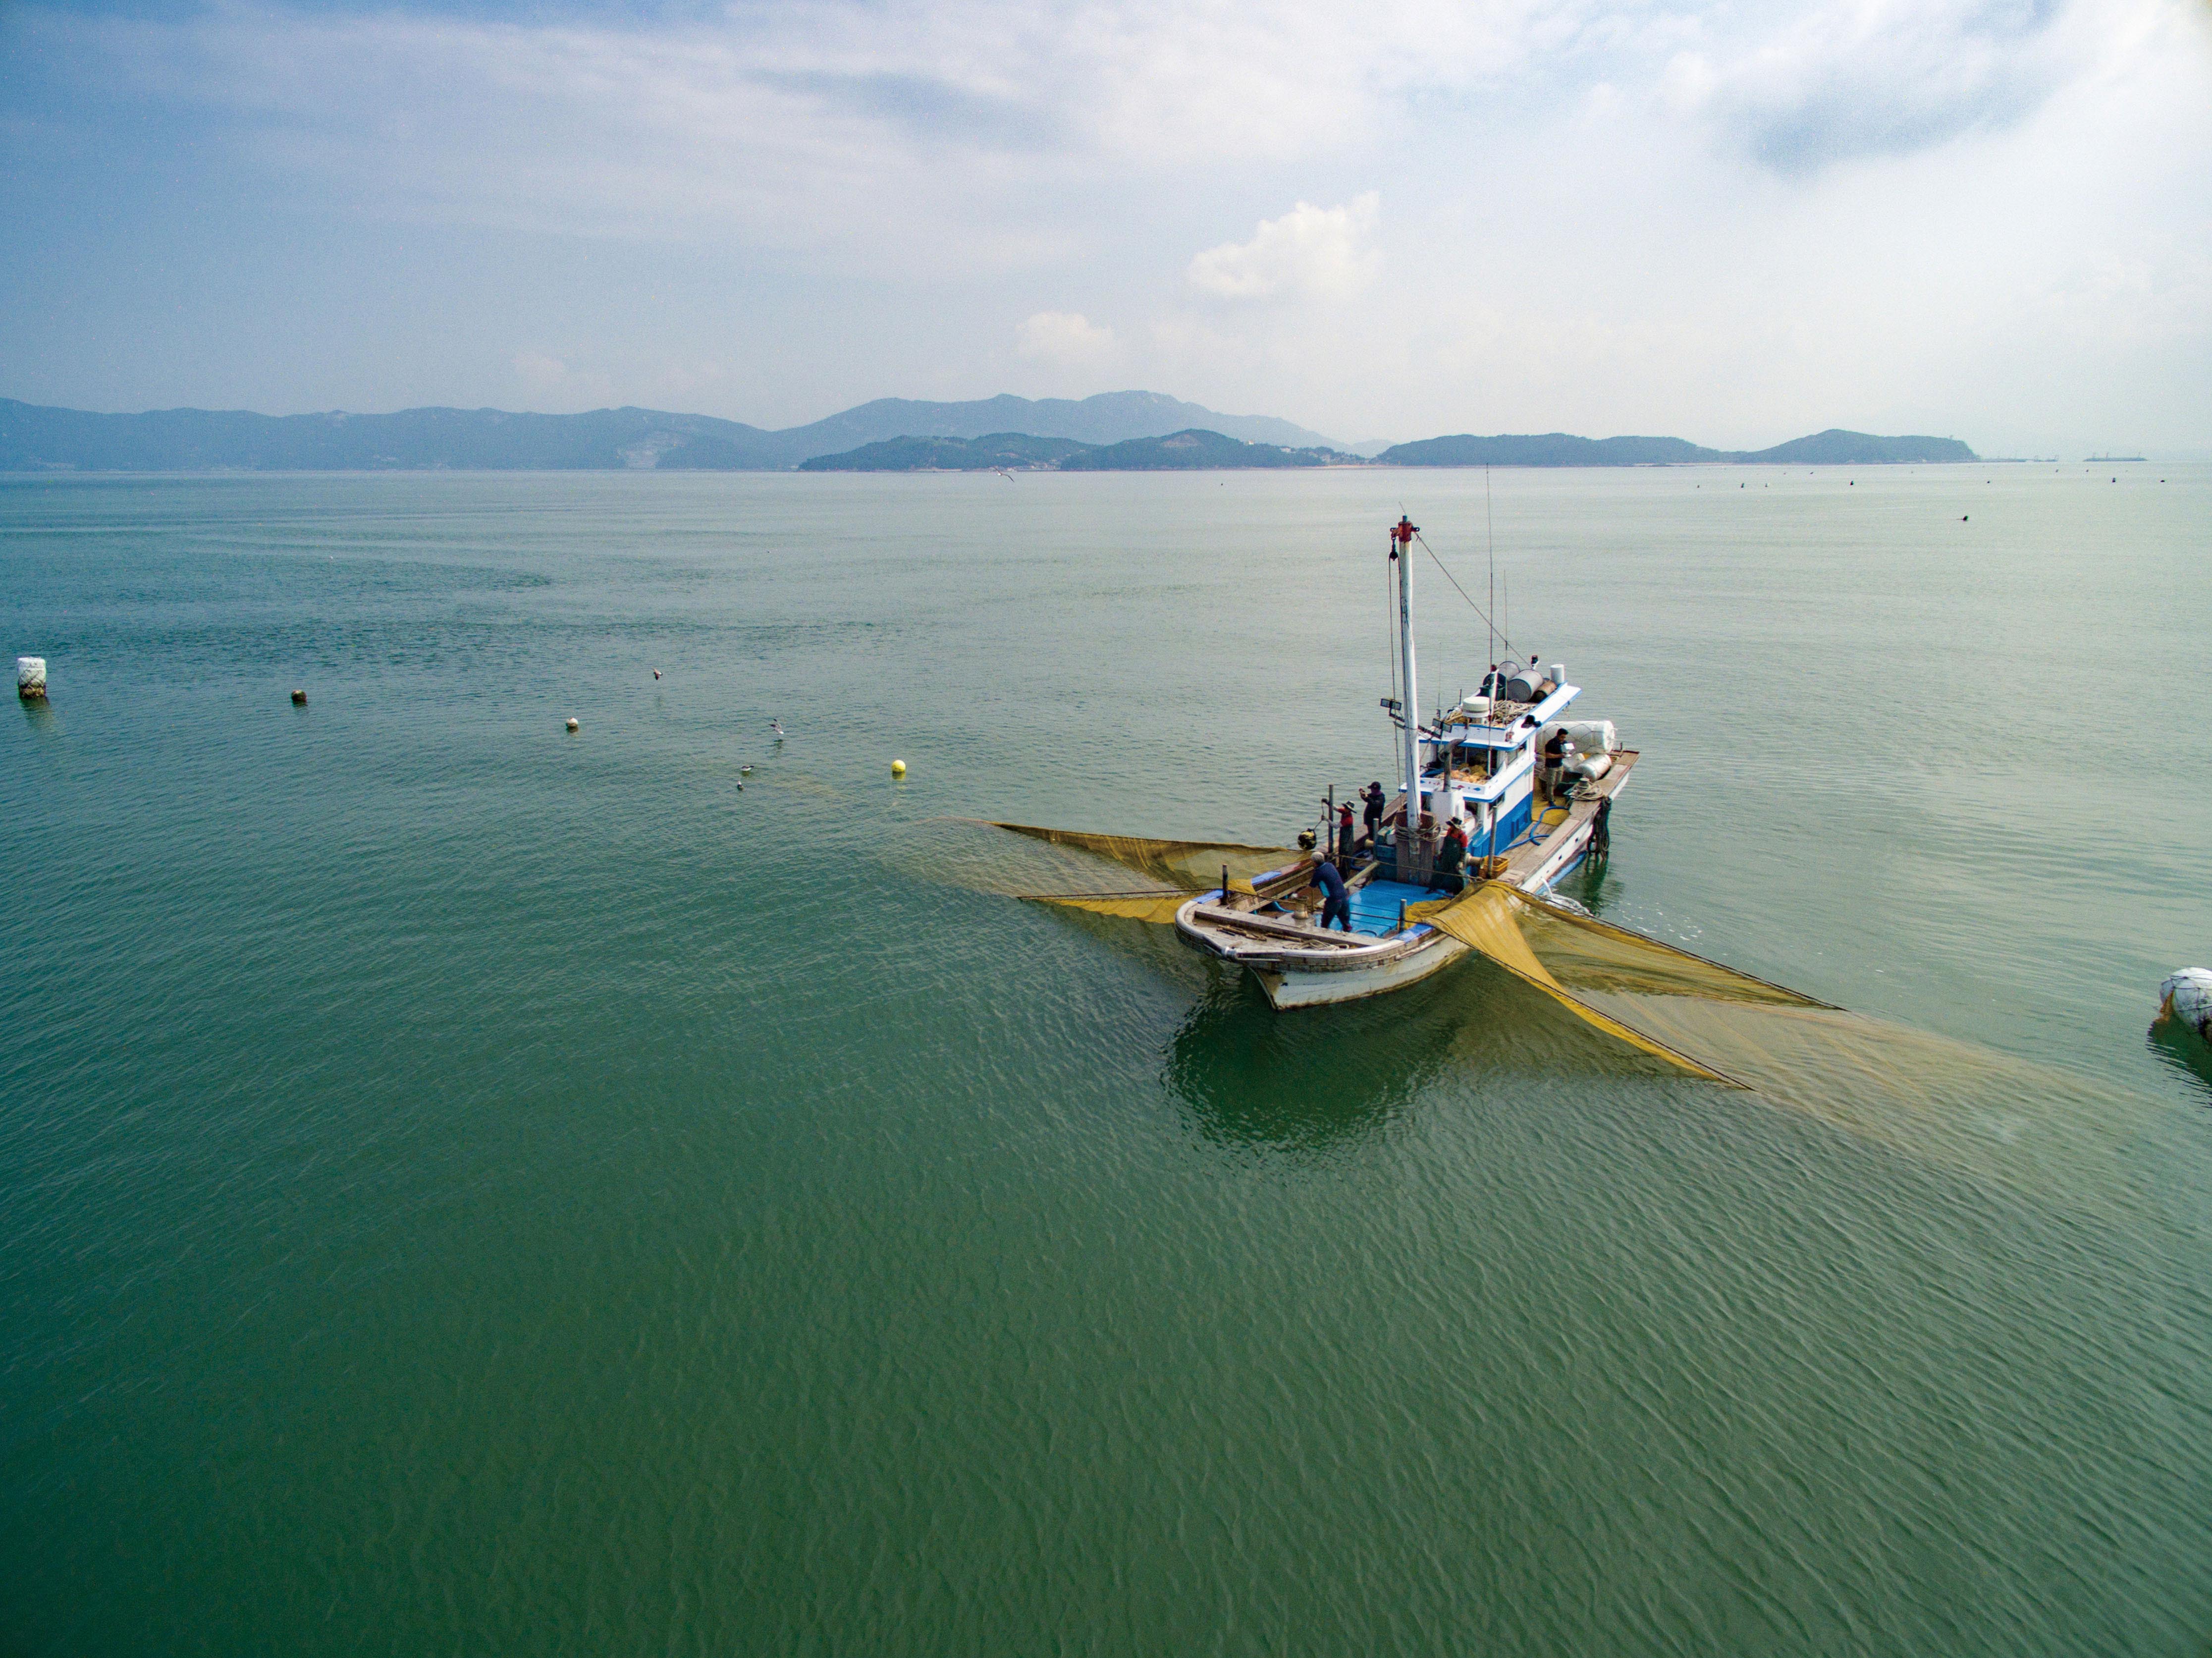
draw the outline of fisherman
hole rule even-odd
[[[1348,890],[1334,863],[1324,857],[1316,863],[1314,873],[1315,884],[1322,890],[1324,899],[1322,911],[1321,927],[1325,931],[1333,919],[1347,933],[1352,932],[1351,911]]]
[[[1557,793],[1564,779],[1564,768],[1574,752],[1574,745],[1568,738],[1564,725],[1554,728],[1544,744],[1545,770],[1544,783],[1547,791]]]
[[[1382,784],[1375,780],[1363,794],[1366,844],[1371,848],[1376,841],[1385,809],[1385,797]]]
[[[1337,861],[1345,867],[1350,867],[1355,855],[1355,833],[1352,804],[1347,801],[1338,808]]]
[[[1431,885],[1446,891],[1458,892],[1465,887],[1463,871],[1468,847],[1468,833],[1463,823],[1455,820],[1451,823],[1438,849]]]

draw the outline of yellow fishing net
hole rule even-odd
[[[1497,881],[1408,908],[1407,918],[1433,924],[1607,1035],[1693,1076],[1733,1085],[1917,1157],[2023,1187],[2091,1197],[2113,1210],[2132,1204],[2119,1150],[2146,1121],[2150,1103],[2124,1089],[1964,1042],[1858,1015]],[[972,826],[1009,829],[1033,844],[1018,861],[980,844],[969,854],[979,887],[1103,914],[1167,924],[1188,896],[1218,886],[1224,863],[1235,884],[1303,864],[1304,854],[1232,843],[1174,841],[1004,825]],[[952,873],[943,851],[936,872]]]
[[[1407,906],[1408,921],[1425,921],[1462,942],[1516,976],[1544,992],[1591,1024],[1638,1049],[1709,1080],[1734,1083],[1737,1080],[1695,1059],[1676,1047],[1594,1006],[1565,985],[1533,947],[1521,923],[1522,914],[1529,908],[1518,890],[1495,881],[1474,887],[1455,898]]]
[[[1095,865],[1079,872],[1092,876],[1091,887],[1065,891],[1027,891],[1016,894],[1027,899],[1160,924],[1172,924],[1177,910],[1193,895],[1219,887],[1224,869],[1234,889],[1249,893],[1253,877],[1298,868],[1306,856],[1296,850],[1233,843],[1195,842],[1095,833],[1000,822],[988,826],[1113,863],[1145,879],[1146,886],[1132,887],[1098,881]]]
[[[1218,886],[1222,869],[1226,866],[1234,882],[1293,865],[1305,855],[1293,850],[1232,843],[1196,842],[1095,833],[996,821],[993,826],[1058,846],[1068,847],[1103,857],[1152,877],[1164,885],[1192,891],[1210,890]]]
[[[1827,1007],[1831,1004],[1696,955],[1649,936],[1620,928],[1540,897],[1508,889],[1518,928],[1534,952],[1559,983],[1585,993],[1614,991],[1694,997],[1774,1006]]]
[[[1173,925],[1177,911],[1194,893],[1179,892],[1164,895],[1132,894],[1020,894],[1027,901],[1049,904],[1116,917],[1163,925]]]

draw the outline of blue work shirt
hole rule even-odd
[[[1323,891],[1326,899],[1332,903],[1345,901],[1348,895],[1346,885],[1334,863],[1323,858],[1316,864],[1314,873],[1315,882]]]

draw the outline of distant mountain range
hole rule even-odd
[[[88,413],[0,399],[0,470],[166,471],[256,470],[781,470],[822,460],[812,470],[906,470],[1021,466],[1096,470],[1356,465],[1356,458],[1312,431],[1273,417],[1231,417],[1157,393],[1131,390],[1076,400],[998,398],[956,404],[880,399],[805,426],[772,431],[718,418],[627,407],[564,416],[430,408],[373,416],[339,412],[281,417],[185,409],[135,414]],[[1823,465],[1972,461],[1975,453],[1955,439],[1882,437],[1833,430],[1758,452],[1724,452],[1667,437],[1584,438],[1565,435],[1438,437],[1383,448],[1381,463],[1407,466],[1623,466],[1723,462]],[[946,443],[998,445],[992,454]]]
[[[1468,435],[1445,436],[1392,446],[1376,457],[1382,464],[1434,466],[1612,466],[1725,462],[1739,464],[1855,465],[1974,461],[1978,458],[1967,445],[1956,440],[1926,436],[1886,437],[1833,429],[1757,452],[1729,452],[1704,448],[1677,438],[1621,436],[1595,440],[1559,433],[1483,437]]]
[[[1303,467],[1356,463],[1356,457],[1323,447],[1292,448],[1243,442],[1212,431],[1192,429],[1162,436],[1133,439],[1110,445],[1090,445],[1063,438],[1042,438],[1013,433],[990,434],[976,439],[906,436],[864,446],[844,454],[812,458],[801,464],[801,472],[877,472],[1024,470],[1092,471],[1207,470]]]
[[[715,418],[626,408],[565,416],[428,408],[379,415],[331,413],[277,417],[240,411],[168,411],[137,414],[89,413],[0,399],[0,470],[76,469],[87,471],[512,469],[776,470],[874,442],[915,435],[970,438],[1010,431],[1103,446],[1200,427],[1249,442],[1303,447],[1326,443],[1319,435],[1276,418],[1230,416],[1157,393],[1132,390],[1074,400],[1000,397],[961,404],[878,399],[805,426],[772,431]]]
[[[1632,466],[1702,463],[1838,465],[1972,461],[1978,457],[1955,440],[1928,437],[1883,437],[1834,430],[1757,452],[1723,452],[1666,437],[1623,437],[1594,440],[1563,434],[1443,437],[1389,447],[1369,464],[1356,455],[1321,446],[1294,448],[1243,442],[1214,432],[1196,430],[1102,447],[1003,432],[973,440],[903,437],[805,461],[805,471],[872,471],[1054,469],[1063,471],[1267,468],[1370,464],[1419,466]]]

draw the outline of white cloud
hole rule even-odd
[[[113,99],[118,88],[216,112],[257,165],[325,201],[332,186],[380,213],[580,235],[731,240],[764,249],[870,259],[887,271],[977,271],[1069,258],[1097,234],[1071,210],[1080,189],[1250,165],[1326,161],[1352,147],[1391,146],[1438,117],[1498,107],[1566,109],[1594,85],[1657,90],[1668,107],[1711,121],[1778,169],[1807,170],[1831,154],[1910,149],[2030,111],[2064,75],[2087,24],[2059,45],[2054,18],[2168,8],[2182,0],[1783,0],[1775,11],[1681,10],[1664,0],[1380,0],[1358,9],[1264,0],[799,0],[670,23],[496,22],[413,9],[345,15],[233,3],[167,21],[18,11],[22,45]],[[1201,254],[1192,281],[1218,296],[1271,292],[1270,247]],[[1304,205],[1256,241],[1346,236]],[[1356,288],[1358,261],[1348,257],[1314,279]]]
[[[1295,0],[1227,0],[1194,9],[1175,0],[798,0],[671,23],[500,22],[412,9],[349,15],[233,3],[170,21],[23,12],[24,43],[46,60],[69,65],[105,101],[124,90],[214,113],[256,163],[325,201],[331,186],[384,213],[586,235],[722,237],[780,250],[861,247],[909,275],[921,261],[971,269],[1065,254],[1070,239],[1049,223],[1073,182],[1124,182],[1133,172],[1188,176],[1194,155],[1212,168],[1322,155],[1402,119],[1402,94],[1457,95],[1571,46],[1596,0],[1382,0],[1358,12]]]
[[[513,359],[513,365],[519,378],[528,387],[542,389],[559,387],[566,382],[568,374],[568,365],[562,360],[539,353],[526,351],[517,353]]]
[[[1342,298],[1356,293],[1374,279],[1380,258],[1367,244],[1379,215],[1379,196],[1371,191],[1338,208],[1322,209],[1302,201],[1280,218],[1261,222],[1249,241],[1218,245],[1194,257],[1188,270],[1188,281],[1203,293],[1224,299],[1254,300],[1283,297]]]
[[[605,372],[579,369],[565,360],[542,352],[526,350],[516,353],[511,360],[516,380],[526,397],[535,406],[571,409],[605,405],[618,401],[616,376]]]
[[[1662,76],[1662,100],[1674,111],[1710,120],[1728,143],[1780,173],[1807,173],[1840,159],[1920,151],[1972,131],[2011,125],[2033,113],[2066,81],[2087,70],[2109,48],[2116,13],[2141,9],[2128,3],[2068,5],[2065,0],[1823,0],[1784,15],[1774,28],[1674,54]]]
[[[1111,327],[1094,324],[1080,314],[1047,312],[1029,316],[1017,329],[1018,349],[1024,357],[1057,368],[1097,370],[1111,366],[1119,357],[1118,343]]]

